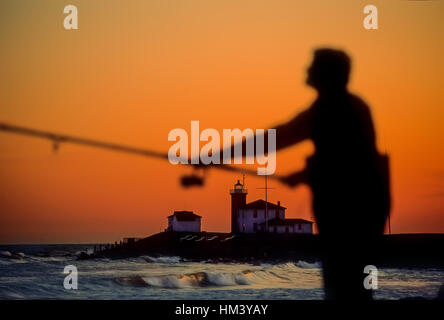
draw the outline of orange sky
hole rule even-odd
[[[5,0],[0,3],[0,66],[2,71],[0,97],[0,121],[86,137],[167,151],[171,144],[167,139],[168,132],[176,127],[189,130],[190,120],[200,120],[200,128],[266,128],[280,122],[309,106],[316,94],[304,84],[306,69],[311,60],[312,49],[323,45],[344,49],[354,58],[350,89],[364,98],[372,108],[379,148],[391,155],[393,190],[392,231],[396,233],[419,232],[444,232],[443,92],[442,88],[444,23],[442,17],[443,1],[371,1],[379,9],[379,31],[367,31],[362,26],[364,1],[223,0],[139,1],[21,1]],[[161,161],[68,145],[55,155],[47,141],[0,133],[0,243],[51,243],[115,241],[125,236],[145,236],[166,228],[166,217],[174,210],[192,210],[203,216],[203,229],[209,231],[230,231],[229,191],[238,176],[218,171],[210,171],[205,189],[182,190],[178,183],[179,176],[190,171]],[[275,182],[270,182],[276,189],[268,193],[271,201],[279,201],[288,208],[286,216],[311,219],[310,194],[307,188],[290,189]],[[277,154],[277,174],[287,173],[303,166],[305,156],[312,152],[311,142]],[[63,29],[63,7],[68,4],[77,5],[79,12],[79,30],[67,31]],[[247,177],[248,202],[263,196],[263,178]]]

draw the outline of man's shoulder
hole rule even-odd
[[[364,99],[357,95],[352,93],[348,93],[348,96],[352,104],[358,106],[368,107],[367,103],[364,100]]]
[[[364,113],[370,113],[370,108],[369,106],[362,98],[355,94],[349,93],[349,97],[350,105],[358,111]]]

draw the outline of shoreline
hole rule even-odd
[[[82,252],[77,259],[83,260],[100,258],[119,259],[144,256],[177,256],[190,261],[216,263],[259,263],[268,262],[273,263],[295,261],[301,260],[310,263],[319,262],[321,254],[319,236],[306,234],[238,234],[207,232],[194,233],[188,232],[161,232],[131,243],[118,245],[90,254]],[[444,269],[441,252],[444,245],[444,234],[397,234],[395,235],[384,235],[378,249],[378,265],[382,267],[413,268],[437,268]]]

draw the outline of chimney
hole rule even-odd
[[[278,207],[280,207],[280,201],[277,202]]]

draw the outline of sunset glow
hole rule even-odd
[[[305,84],[306,70],[311,61],[313,48],[324,46],[344,49],[353,59],[350,91],[359,95],[370,105],[376,129],[378,149],[391,156],[393,210],[391,219],[392,233],[444,233],[444,213],[443,94],[442,85],[444,45],[442,39],[444,5],[442,1],[372,1],[378,8],[380,29],[369,31],[362,27],[364,1],[264,1],[260,0],[132,1],[123,8],[118,1],[73,1],[79,11],[79,29],[71,32],[63,29],[63,4],[58,1],[4,1],[0,4],[1,62],[0,121],[40,129],[167,152],[171,145],[167,135],[173,128],[183,128],[189,132],[191,120],[199,120],[201,128],[215,128],[221,133],[224,128],[270,128],[308,107],[317,94]],[[243,176],[216,170],[209,170],[204,188],[183,189],[178,182],[182,174],[193,172],[190,167],[173,165],[166,161],[65,144],[56,154],[48,141],[0,132],[0,243],[82,243],[113,242],[127,236],[141,237],[165,230],[168,217],[175,210],[190,210],[202,216],[202,230],[230,232],[230,187]],[[287,209],[286,217],[312,220],[310,190],[306,187],[291,189],[270,179],[269,201],[282,203]],[[308,141],[296,147],[277,153],[276,174],[285,174],[304,167],[305,157],[313,153],[313,144]],[[247,177],[248,201],[264,198],[263,177]]]

